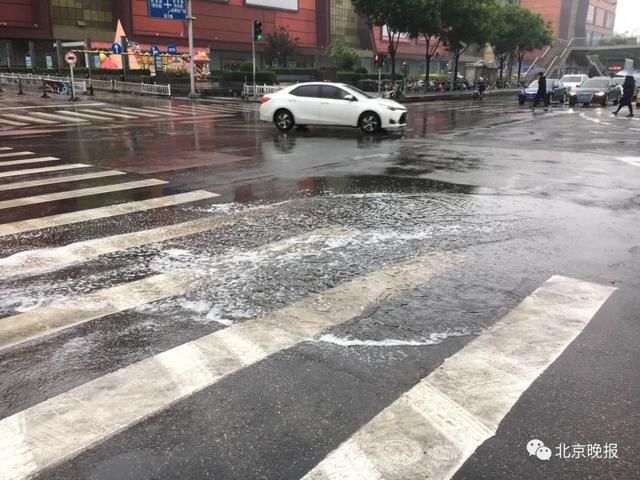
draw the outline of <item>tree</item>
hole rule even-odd
[[[523,8],[519,8],[516,16],[513,20],[513,29],[518,32],[515,44],[514,55],[518,63],[518,82],[520,84],[523,60],[526,54],[543,47],[552,43],[553,39],[553,35],[550,26],[545,22],[541,16]]]
[[[331,43],[329,56],[334,66],[339,69],[351,71],[354,68],[359,59],[359,55],[355,49],[348,46],[342,40],[338,39]]]
[[[509,4],[498,8],[495,20],[495,28],[490,42],[494,52],[495,56],[499,63],[499,68],[500,72],[499,77],[502,82],[504,73],[504,67],[507,61],[515,51],[519,34],[514,27],[517,18],[519,14],[520,6]]]
[[[420,0],[351,0],[357,14],[365,18],[370,28],[377,26],[386,28],[388,32],[389,42],[388,53],[390,57],[392,69],[392,80],[395,80],[396,66],[396,56],[398,45],[402,35],[408,32],[411,16],[418,10],[419,6]]]
[[[443,29],[441,12],[443,0],[420,0],[418,3],[418,10],[411,15],[409,21],[409,27],[408,31],[412,38],[424,37],[426,43],[425,54],[425,90],[427,89],[430,77],[431,60],[436,53],[441,44],[441,38]]]
[[[289,58],[296,54],[298,47],[299,38],[292,37],[287,27],[280,26],[275,31],[275,32],[267,34],[265,38],[267,43],[265,49],[265,53],[267,60],[270,65],[274,63],[281,67],[286,67]]]
[[[496,15],[497,3],[493,0],[446,0],[442,5],[443,38],[453,56],[454,66],[454,83],[457,79],[459,60],[463,53],[473,44],[483,46],[491,40],[494,26],[493,21]]]

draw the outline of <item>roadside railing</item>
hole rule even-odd
[[[253,85],[245,84],[243,87],[243,92],[242,96],[245,98],[250,97],[261,97],[265,95],[275,93],[282,89],[282,87],[277,85]]]
[[[80,94],[91,93],[95,90],[112,92],[131,93],[143,95],[171,96],[171,87],[169,84],[165,85],[138,83],[132,82],[124,82],[117,80],[104,80],[88,79],[79,81],[75,79],[74,83],[75,93]],[[2,73],[0,76],[0,89],[4,85],[16,85],[20,91],[25,88],[31,89],[34,87],[41,90],[46,83],[49,92],[67,95],[71,95],[71,81],[69,77],[62,77],[46,75],[22,74]]]

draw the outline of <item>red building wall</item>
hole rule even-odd
[[[42,0],[0,0],[0,38],[13,38],[34,39],[51,38],[51,22],[49,10],[48,1]]]
[[[209,45],[213,48],[245,51],[251,48],[252,22],[257,19],[263,21],[263,32],[267,34],[274,31],[277,27],[283,26],[288,28],[292,36],[298,38],[298,42],[302,50],[308,53],[326,47],[324,30],[328,30],[326,23],[328,16],[324,14],[322,6],[327,0],[299,0],[299,7],[297,12],[264,8],[250,7],[244,5],[244,0],[230,0],[226,3],[221,3],[210,0],[193,0],[193,14],[197,19],[194,23],[194,37],[197,45]],[[187,44],[187,22],[149,18],[148,13],[148,0],[131,0],[130,20],[124,23],[127,33],[138,41],[153,43],[154,39],[163,38],[173,39],[178,44]],[[261,50],[264,45],[258,44],[256,49]]]
[[[564,0],[521,0],[521,6],[541,15],[545,21],[550,23],[554,36],[558,37],[561,36],[561,23]]]
[[[422,60],[425,58],[426,50],[426,42],[423,37],[413,40],[403,37],[398,44],[398,49],[397,54],[398,58],[410,60]],[[384,53],[388,52],[389,42],[382,34],[382,27],[373,27],[374,50],[380,53]],[[447,56],[447,49],[441,45],[437,52],[441,56]]]

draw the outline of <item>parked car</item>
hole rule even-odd
[[[282,131],[289,131],[295,126],[317,125],[358,127],[364,132],[370,134],[382,129],[400,129],[407,125],[407,108],[393,100],[376,98],[352,86],[336,83],[304,83],[291,86],[272,94],[261,97],[260,120],[274,123],[276,127]]]
[[[594,77],[585,81],[578,87],[570,92],[569,100],[570,106],[575,106],[579,103],[588,106],[593,103],[605,106],[611,101],[616,104],[620,101],[622,94],[613,78],[606,77]]]
[[[547,79],[547,94],[549,97],[549,103],[556,101],[556,102],[565,103],[567,96],[567,92],[566,88],[559,79]],[[528,102],[532,102],[535,100],[538,90],[538,80],[534,80],[529,86],[522,89],[519,94],[519,104],[523,105]]]
[[[589,79],[588,75],[584,74],[568,74],[563,76],[560,80],[565,86],[567,89],[567,93],[573,90],[579,86],[585,81]]]

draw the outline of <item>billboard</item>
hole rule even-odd
[[[245,0],[245,4],[248,6],[262,7],[295,11],[299,10],[298,9],[298,0]]]
[[[388,42],[390,41],[390,36],[391,36],[387,25],[382,26],[381,36],[381,40]],[[399,43],[414,43],[415,41],[416,40],[412,39],[408,33],[400,33]]]

